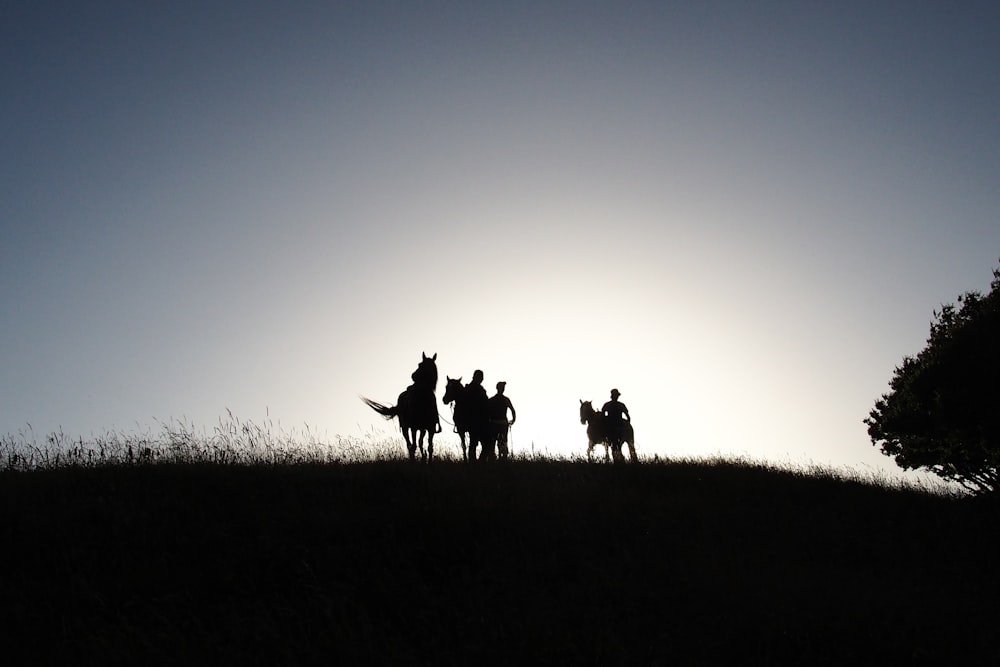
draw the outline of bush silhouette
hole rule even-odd
[[[996,269],[989,294],[968,292],[958,297],[959,307],[948,303],[934,315],[926,348],[915,357],[905,357],[890,381],[891,391],[880,398],[865,421],[872,442],[904,469],[925,469],[978,493],[999,492],[998,463],[1000,459],[1000,269]]]

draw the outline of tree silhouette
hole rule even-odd
[[[925,469],[979,493],[1000,491],[998,468],[1000,461],[1000,269],[995,269],[990,293],[968,292],[958,297],[959,307],[947,303],[934,315],[926,348],[915,357],[905,357],[890,381],[890,391],[878,400],[865,422],[872,442],[904,469]]]

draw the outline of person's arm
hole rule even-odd
[[[513,425],[516,420],[516,412],[512,404],[508,398],[508,405],[510,408],[511,414],[511,418],[510,425]]]

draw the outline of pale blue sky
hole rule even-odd
[[[484,369],[488,388],[502,379],[519,412],[513,444],[580,452],[586,439],[577,418],[578,398],[602,402],[615,385],[632,412],[640,451],[664,455],[743,454],[776,460],[892,467],[868,442],[862,421],[903,356],[922,349],[932,311],[968,289],[986,290],[1000,254],[1000,76],[1000,12],[990,3],[649,2],[293,3],[13,2],[0,9],[0,388],[0,432],[62,428],[72,436],[140,429],[179,417],[210,429],[228,408],[242,417],[351,437],[386,425],[356,398],[359,393],[391,403],[424,352],[437,353],[442,379]]]

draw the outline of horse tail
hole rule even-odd
[[[387,419],[392,419],[398,415],[398,406],[387,406],[372,400],[364,396],[360,396],[361,400],[378,413]]]

